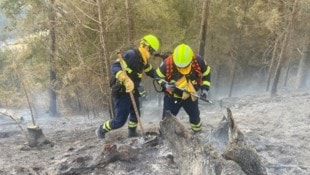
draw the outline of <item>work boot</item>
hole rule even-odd
[[[136,131],[136,128],[128,128],[128,137],[137,137],[138,135]]]
[[[101,127],[104,125],[100,125],[96,130],[95,132],[98,139],[102,139],[105,138],[105,133],[108,132]]]

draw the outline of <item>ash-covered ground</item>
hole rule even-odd
[[[178,168],[171,150],[166,145],[164,141],[154,145],[144,144],[143,137],[127,138],[127,125],[122,127],[107,134],[106,139],[102,140],[97,139],[94,132],[98,125],[108,118],[104,113],[100,118],[96,118],[84,116],[66,116],[54,118],[42,116],[37,116],[36,122],[42,129],[45,136],[51,143],[39,147],[31,148],[26,145],[25,135],[12,119],[5,116],[0,116],[0,146],[1,150],[0,165],[0,174],[6,175],[13,174],[46,174],[51,175],[64,174],[121,175],[125,174],[136,175],[173,175],[178,174]],[[264,94],[220,99],[211,104],[200,102],[201,115],[203,122],[203,131],[199,135],[203,141],[210,132],[219,122],[226,113],[226,107],[230,108],[237,124],[246,137],[247,142],[254,146],[266,167],[269,175],[306,175],[310,174],[310,91],[290,92],[282,90],[278,96],[271,98],[269,94]],[[158,131],[159,124],[162,114],[162,107],[152,101],[148,101],[144,104],[142,116],[142,123],[146,131]],[[126,159],[120,158],[104,162],[102,157],[107,158],[102,148],[106,145],[121,145],[120,149],[125,149],[129,152]],[[16,109],[0,109],[19,119],[23,117],[21,125],[25,132],[32,120],[27,112],[19,112],[26,110]],[[189,128],[188,118],[182,110],[177,117]]]

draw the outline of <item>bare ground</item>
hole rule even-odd
[[[45,174],[49,175],[66,174],[93,174],[120,175],[125,174],[140,175],[144,174],[157,175],[171,175],[178,174],[178,168],[171,150],[166,146],[165,142],[160,140],[157,144],[144,144],[143,137],[127,138],[127,126],[109,133],[105,140],[98,140],[94,133],[97,126],[107,118],[97,118],[78,116],[50,118],[41,116],[37,118],[37,123],[43,130],[45,136],[52,143],[33,148],[27,146],[24,134],[12,120],[0,115],[0,146],[1,150],[0,167],[0,173],[5,175],[14,174]],[[310,125],[310,91],[296,92],[290,92],[282,91],[279,96],[272,98],[267,94],[221,99],[212,104],[200,103],[201,115],[203,122],[203,131],[198,135],[202,140],[206,139],[211,130],[216,126],[225,114],[225,108],[229,106],[241,131],[245,134],[247,141],[255,147],[267,169],[269,175],[306,175],[310,174],[310,139],[309,135]],[[161,118],[161,107],[157,107],[153,102],[148,102],[143,109],[142,121],[146,131],[157,132]],[[113,145],[127,153],[125,158],[110,159],[104,150],[105,145]],[[188,119],[183,110],[177,117],[189,128]],[[22,124],[24,131],[31,122],[30,118],[25,115]],[[19,118],[21,114],[16,113],[15,116]]]

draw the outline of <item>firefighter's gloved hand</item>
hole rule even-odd
[[[134,84],[132,80],[128,77],[127,76],[123,82],[125,86],[126,90],[127,93],[132,92],[134,88]]]
[[[123,71],[119,71],[116,75],[116,78],[121,82],[125,81],[126,77],[127,77],[125,73]]]
[[[174,83],[170,82],[164,82],[162,83],[162,87],[163,87],[168,91],[174,92],[172,91],[174,91],[176,87]]]
[[[202,89],[201,92],[200,96],[205,99],[208,99],[209,92],[205,89]]]
[[[132,80],[122,71],[120,72],[116,75],[119,80],[119,81],[123,82],[124,86],[125,86],[127,94],[128,92],[132,92],[134,88],[134,84]]]

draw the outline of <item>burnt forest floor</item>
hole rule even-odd
[[[120,129],[108,133],[105,140],[98,140],[95,135],[95,130],[108,116],[102,113],[101,117],[72,116],[54,117],[38,117],[36,121],[46,137],[51,143],[36,147],[27,147],[25,136],[15,122],[7,117],[0,115],[0,146],[1,150],[0,167],[0,174],[6,175],[13,174],[45,174],[49,175],[64,174],[90,174],[121,175],[125,174],[138,175],[146,174],[151,175],[171,175],[178,174],[178,168],[171,150],[166,146],[165,141],[160,139],[156,144],[146,144],[142,137],[127,138],[127,124]],[[204,140],[225,114],[225,108],[229,106],[240,129],[245,135],[248,142],[254,146],[267,168],[268,174],[275,175],[305,175],[310,174],[310,103],[310,91],[294,92],[282,91],[278,96],[271,98],[266,94],[221,99],[216,101],[212,105],[201,102],[200,107],[203,124],[203,131],[196,136]],[[162,108],[153,102],[146,102],[143,108],[142,120],[145,131],[154,135],[158,134],[159,123],[161,119]],[[118,149],[123,149],[127,154],[126,158],[109,159],[104,150],[104,145],[124,145]],[[25,115],[21,124],[24,131],[31,125],[31,119]],[[188,118],[182,110],[177,117],[189,128]],[[15,111],[0,109],[3,112],[13,112],[15,117],[20,119],[22,115]]]

